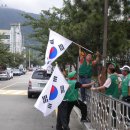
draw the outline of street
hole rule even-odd
[[[55,130],[56,120],[56,112],[54,112],[48,116],[46,117],[43,116],[41,112],[40,112],[34,108],[34,105],[37,99],[37,97],[30,99],[27,98],[27,91],[29,76],[30,76],[32,72],[27,72],[27,75],[17,76],[10,80],[4,81],[0,81],[0,129],[3,130]],[[82,125],[77,117],[76,113],[74,112],[72,112],[70,122],[70,126],[71,130],[82,130]]]

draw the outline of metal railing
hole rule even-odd
[[[87,106],[87,110],[88,116],[91,122],[90,121],[92,129],[99,130],[130,130],[130,104],[124,102],[120,100],[118,100],[114,98],[107,96],[104,94],[99,92],[89,91],[87,90],[86,94]]]

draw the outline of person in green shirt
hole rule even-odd
[[[121,94],[122,100],[126,101],[124,100],[127,99],[128,96],[130,96],[130,69],[126,66],[124,67],[121,68],[121,69],[123,77],[122,78],[121,90]]]
[[[115,72],[116,70],[114,65],[110,64],[107,69],[108,75],[108,77],[104,84],[102,86],[95,88],[91,88],[91,90],[96,90],[96,91],[100,90],[104,90],[106,95],[108,96],[112,96],[114,98],[118,99],[119,97],[119,90],[118,85],[119,87],[119,81],[118,76]],[[115,128],[116,126],[116,114],[114,110],[112,110],[112,115],[114,118],[114,123],[113,121]],[[109,105],[107,108],[107,112],[109,113],[110,107],[109,109]],[[116,105],[114,101],[114,108],[116,111]]]
[[[123,77],[122,77],[121,92],[121,97],[120,97],[122,101],[129,103],[130,103],[130,70],[129,66],[126,66],[126,65],[121,68],[121,69]],[[125,119],[126,122],[130,122],[130,119],[127,117],[130,117],[130,110],[129,106],[127,111],[127,109],[125,105],[124,104],[124,109],[122,106],[122,114],[124,115]],[[128,115],[126,114],[127,112],[128,110]]]
[[[58,110],[56,129],[57,128],[56,130],[70,130],[69,126],[70,116],[72,110],[74,106],[74,105],[78,107],[81,111],[81,121],[85,121],[86,120],[87,112],[86,104],[85,104],[81,101],[78,99],[78,88],[84,87],[88,87],[94,84],[94,82],[87,84],[82,84],[78,82],[77,81],[77,75],[76,71],[75,71],[68,73],[68,78],[69,88],[66,93],[64,98],[61,104],[59,105]]]
[[[94,65],[95,66],[99,60],[99,56],[100,54],[98,51],[96,54],[96,59],[94,60],[93,61],[92,56],[91,54],[87,54],[87,56],[85,52],[81,51],[81,48],[79,48],[79,58],[80,62],[79,60],[80,65],[79,70],[79,82],[82,84],[86,84],[91,82],[92,73],[92,69]],[[83,102],[86,101],[86,92],[85,94],[86,89],[85,88],[81,88],[80,90],[81,94],[81,98]]]
[[[107,69],[108,75],[109,75],[107,79],[103,85],[104,86],[102,86],[95,88],[91,88],[91,90],[105,90],[105,94],[109,96],[113,96],[111,97],[116,98],[118,99],[119,97],[119,87],[118,89],[119,81],[118,76],[115,72],[115,67],[110,64]]]

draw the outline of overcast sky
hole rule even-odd
[[[63,0],[0,0],[0,4],[3,3],[1,4],[6,4],[8,7],[22,10],[27,12],[36,13],[37,13],[37,14],[41,12],[41,10],[47,10],[52,7],[54,6],[58,8],[61,8],[63,4]]]

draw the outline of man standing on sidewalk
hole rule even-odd
[[[55,130],[70,130],[69,127],[70,115],[72,110],[74,106],[74,105],[80,109],[81,111],[81,121],[86,121],[87,111],[86,104],[85,104],[81,101],[78,99],[78,88],[83,87],[88,87],[94,84],[94,82],[87,84],[82,84],[78,82],[77,81],[77,75],[76,71],[75,71],[68,73],[68,82],[70,87],[69,87],[68,91],[67,91],[63,101],[62,102],[59,106],[58,108],[57,123],[56,127],[57,129]]]

